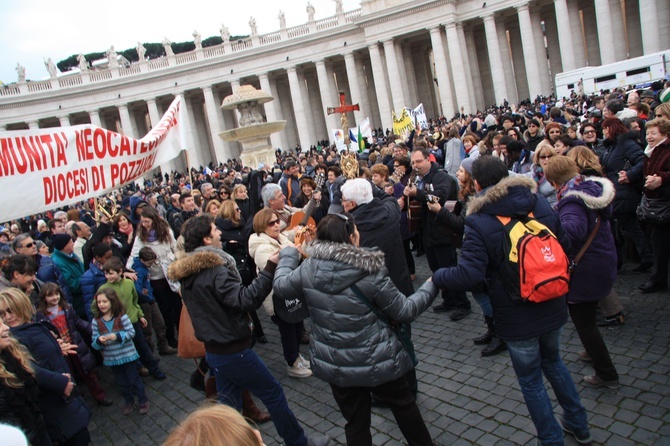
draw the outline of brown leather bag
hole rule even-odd
[[[182,358],[201,358],[205,356],[205,350],[204,343],[198,340],[195,336],[192,321],[188,312],[186,305],[183,305],[181,312],[179,325],[178,346],[178,356]]]

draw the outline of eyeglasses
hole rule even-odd
[[[554,156],[552,155],[541,155],[540,154],[539,159],[548,159]]]
[[[590,134],[594,134],[596,133],[595,130],[591,130],[583,132],[584,135]]]
[[[28,243],[22,246],[22,248],[31,248],[36,245],[35,244],[34,242],[29,242],[31,243]]]
[[[0,318],[3,318],[7,315],[5,314],[10,314],[10,315],[14,314],[12,310],[9,308],[5,309],[7,310],[0,310]]]
[[[278,219],[274,219],[276,220],[271,220],[268,222],[268,226],[278,225],[280,224],[280,220]]]

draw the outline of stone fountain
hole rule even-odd
[[[236,109],[239,113],[239,127],[234,129],[222,132],[218,135],[225,141],[236,141],[242,144],[241,158],[244,165],[254,168],[261,163],[271,166],[275,163],[275,155],[274,150],[269,140],[269,135],[283,130],[286,125],[286,120],[269,122],[264,121],[259,109],[262,104],[272,101],[274,98],[264,91],[255,89],[252,85],[241,85],[233,94],[228,96],[222,101],[221,109],[230,110]]]

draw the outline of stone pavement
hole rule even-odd
[[[482,358],[471,340],[485,331],[480,309],[472,299],[473,314],[458,322],[452,322],[447,315],[427,311],[413,325],[413,338],[420,363],[417,368],[419,388],[418,404],[437,445],[518,445],[535,444],[535,433],[512,369],[508,354],[504,353],[491,358]],[[627,264],[615,285],[626,310],[627,322],[624,326],[602,329],[622,384],[619,390],[594,390],[578,384],[582,376],[593,373],[592,368],[578,360],[580,344],[571,322],[566,323],[562,340],[563,358],[572,374],[588,413],[592,435],[597,443],[611,445],[670,445],[670,358],[668,352],[670,337],[670,292],[642,295],[636,287],[646,279],[646,275],[629,273],[634,265]],[[149,445],[161,443],[173,427],[204,400],[204,396],[188,386],[189,375],[194,369],[194,361],[162,356],[161,365],[169,377],[166,381],[144,378],[152,408],[147,416],[135,413],[125,418],[121,413],[122,399],[115,387],[109,370],[100,369],[100,376],[116,405],[104,408],[91,404],[94,414],[90,427],[94,445]],[[270,343],[255,348],[284,388],[289,404],[308,433],[319,432],[331,436],[334,444],[344,444],[343,421],[327,385],[315,377],[299,380],[287,377],[276,327],[260,310],[259,314]],[[374,445],[399,445],[404,441],[389,409],[372,408],[373,441]],[[269,446],[281,443],[272,422],[260,426],[265,442]],[[429,271],[424,256],[417,259],[417,286],[428,277]],[[559,416],[561,411],[554,398],[555,412]],[[566,439],[567,446],[576,444],[571,437]],[[84,388],[86,401],[93,401]],[[308,353],[307,346],[302,346],[303,355]]]

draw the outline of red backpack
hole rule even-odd
[[[539,303],[566,295],[569,289],[570,273],[570,262],[562,247],[554,234],[544,225],[534,218],[532,214],[512,217],[496,216],[503,225],[506,235],[503,239],[503,248],[507,256],[500,266],[500,271],[505,288],[513,300]]]

